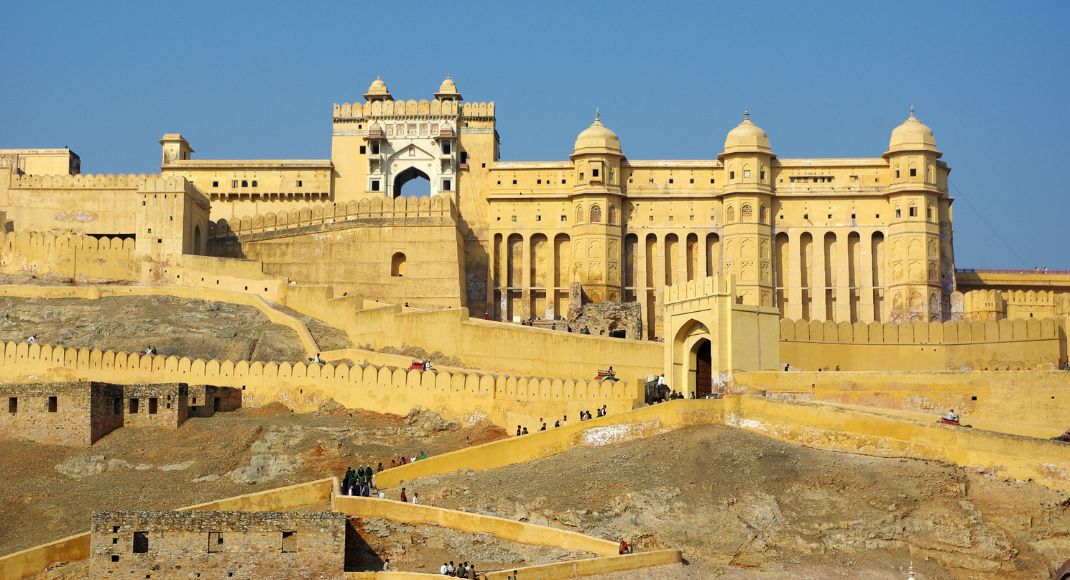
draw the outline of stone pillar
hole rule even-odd
[[[661,318],[657,314],[663,308],[665,295],[664,291],[665,285],[665,235],[657,232],[655,243],[655,253],[653,261],[654,268],[653,285],[653,290],[655,301],[654,315],[655,319],[652,327],[659,336],[662,331]]]
[[[530,235],[525,235],[521,234],[522,257],[521,286],[521,308],[520,316],[525,320],[532,316],[531,307],[531,288],[532,284],[531,275],[531,269],[533,257],[531,254],[530,241]]]
[[[785,269],[787,279],[779,283],[787,288],[785,292],[788,299],[788,306],[785,310],[785,317],[790,319],[797,320],[802,318],[803,307],[803,287],[801,259],[801,232],[793,231],[788,234],[788,247],[786,252],[788,263]]]
[[[712,272],[707,271],[708,252],[707,237],[709,233],[708,231],[707,233],[700,235],[697,244],[697,256],[698,266],[695,272],[696,279],[712,276],[716,275],[716,271]]]
[[[685,283],[688,281],[687,274],[687,269],[688,265],[687,260],[687,236],[685,232],[683,235],[677,233],[678,245],[677,249],[678,259],[676,270],[676,275],[674,275],[674,282],[681,283]]]
[[[826,275],[824,241],[825,231],[813,233],[812,252],[812,266],[810,270],[811,277],[810,288],[811,299],[810,310],[810,320],[826,321]]]
[[[860,238],[859,259],[860,263],[858,284],[860,297],[858,306],[859,322],[874,322],[874,298],[872,257],[872,241],[873,231],[861,231]]]
[[[646,243],[645,236],[638,238],[634,248],[635,253],[633,257],[635,261],[635,269],[636,273],[634,283],[634,290],[637,300],[641,305],[645,330],[653,327],[654,320],[647,320],[648,304],[648,295],[646,283],[647,278],[646,259]]]
[[[851,322],[851,297],[849,239],[849,233],[837,235],[833,266],[837,271],[836,280],[834,321],[839,322]]]

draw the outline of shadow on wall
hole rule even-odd
[[[358,528],[362,526],[362,521],[358,518],[347,518],[345,533],[345,565],[344,570],[348,572],[365,571],[379,571],[383,570],[384,561],[358,532]]]

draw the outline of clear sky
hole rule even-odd
[[[634,159],[713,159],[745,107],[769,134],[775,152],[782,157],[878,156],[886,149],[889,133],[915,105],[920,119],[931,126],[951,168],[957,267],[1070,267],[1067,249],[1068,185],[1060,168],[1070,159],[1070,2],[731,2],[313,2],[215,2],[19,2],[3,7],[0,43],[4,71],[0,81],[0,147],[70,147],[81,156],[83,173],[156,172],[159,164],[159,136],[179,131],[191,141],[197,158],[329,158],[331,103],[356,101],[379,72],[396,98],[429,98],[448,72],[467,100],[495,100],[504,160],[554,160],[568,158],[575,135],[589,124],[597,106],[605,123],[620,134],[626,155]]]

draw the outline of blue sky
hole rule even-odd
[[[1070,32],[1070,2],[774,3],[569,2],[303,3],[217,2],[24,2],[5,7],[0,45],[5,71],[0,86],[0,147],[70,147],[81,155],[84,173],[157,172],[160,134],[178,131],[192,142],[198,158],[329,158],[331,103],[357,100],[380,72],[396,98],[429,98],[447,72],[452,74],[466,99],[496,101],[504,160],[563,159],[598,106],[604,122],[620,134],[626,154],[633,159],[713,158],[747,106],[780,157],[878,156],[912,103],[932,129],[952,171],[957,266],[1070,268],[1065,250],[1069,188],[1060,169],[1070,157]]]

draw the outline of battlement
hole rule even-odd
[[[669,304],[694,299],[720,295],[729,295],[734,297],[736,293],[734,277],[711,276],[665,287],[665,304]]]
[[[137,189],[147,180],[161,177],[157,174],[79,174],[75,175],[12,175],[11,188],[36,189]]]
[[[345,103],[333,105],[333,117],[336,122],[353,121],[364,118],[393,117],[414,117],[459,116],[470,118],[493,118],[495,114],[495,104],[491,102],[459,102],[451,100],[423,100],[395,101],[391,100],[362,103]]]
[[[1050,318],[1038,319],[1031,319],[948,322],[878,323],[856,323],[781,319],[780,325],[780,340],[791,342],[836,343],[860,344],[941,345],[1054,340],[1059,340],[1059,330],[1055,320]]]
[[[209,237],[217,239],[273,231],[367,219],[409,220],[423,218],[439,218],[455,222],[457,215],[451,196],[444,194],[430,197],[367,198],[346,203],[331,203],[312,206],[286,212],[260,214],[245,217],[229,222],[224,219],[209,223]]]
[[[131,238],[109,237],[97,237],[73,234],[69,235],[40,232],[0,232],[0,247],[4,250],[3,254],[8,255],[17,250],[24,250],[30,248],[66,248],[90,251],[133,253],[135,240]]]

